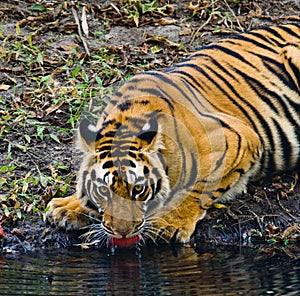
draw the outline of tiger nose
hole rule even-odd
[[[131,232],[133,227],[133,224],[127,221],[123,220],[117,220],[119,221],[115,221],[114,220],[115,224],[113,222],[111,226],[113,231],[118,234],[124,236],[125,236]]]
[[[130,232],[130,230],[125,231],[119,230],[115,230],[116,233],[124,237],[126,237]]]
[[[105,214],[103,217],[104,221],[105,222],[103,222],[106,227],[117,233],[121,235],[125,235],[129,233],[131,228],[132,228],[132,223],[131,223],[128,221],[120,219],[115,218],[109,215]]]

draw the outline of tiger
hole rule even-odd
[[[229,37],[202,47],[180,62],[165,70],[139,72],[125,83],[113,96],[95,125],[84,117],[79,124],[77,144],[83,153],[75,194],[62,198],[54,198],[49,202],[46,220],[59,227],[69,230],[82,228],[90,225],[89,237],[106,246],[127,247],[141,245],[147,242],[189,243],[199,221],[204,218],[207,210],[216,203],[222,203],[237,197],[247,186],[249,182],[277,172],[300,168],[300,23],[259,28]]]

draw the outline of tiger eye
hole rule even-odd
[[[143,186],[141,185],[135,185],[133,189],[134,192],[135,190],[135,193],[138,193],[142,191],[143,190]]]
[[[98,194],[105,198],[109,198],[110,196],[110,191],[108,187],[104,186],[101,186],[97,188]]]
[[[101,186],[99,189],[100,193],[106,194],[108,192],[108,188],[104,186]]]

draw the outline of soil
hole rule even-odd
[[[76,151],[73,144],[73,131],[70,122],[70,106],[77,103],[70,94],[70,102],[59,104],[55,101],[55,91],[39,85],[37,80],[29,77],[44,77],[49,74],[60,86],[67,85],[67,79],[75,73],[65,70],[63,59],[68,63],[75,47],[77,59],[90,60],[99,53],[99,48],[106,48],[105,54],[118,57],[118,64],[114,65],[115,59],[107,60],[108,67],[113,73],[103,73],[103,67],[92,63],[82,66],[88,76],[94,78],[88,82],[96,88],[97,67],[101,68],[102,85],[106,88],[115,90],[125,79],[140,70],[155,69],[164,69],[172,65],[197,48],[210,42],[257,27],[292,22],[300,22],[299,14],[300,8],[299,1],[224,1],[176,1],[172,0],[150,1],[140,1],[149,5],[138,8],[139,14],[138,18],[133,18],[135,1],[33,1],[6,0],[0,2],[0,16],[2,29],[0,35],[0,51],[2,58],[0,69],[0,85],[9,85],[9,89],[0,89],[0,95],[5,106],[0,106],[1,125],[7,112],[13,113],[21,108],[28,114],[32,114],[31,121],[20,128],[16,117],[9,120],[13,132],[6,134],[1,126],[0,155],[1,166],[17,159],[17,166],[11,174],[1,172],[6,181],[25,180],[29,171],[33,175],[51,177],[55,182],[40,182],[24,191],[38,199],[37,210],[33,211],[29,205],[21,209],[22,218],[5,214],[4,208],[7,204],[0,209],[0,222],[7,236],[0,244],[4,253],[24,252],[39,250],[46,248],[63,248],[82,243],[78,236],[79,232],[67,232],[56,229],[44,223],[41,212],[52,197],[64,194],[62,186],[66,185],[67,194],[74,192],[76,176],[80,156]],[[255,247],[270,256],[283,253],[294,258],[299,257],[300,245],[299,231],[300,207],[300,189],[297,172],[288,172],[265,179],[255,184],[250,184],[247,191],[224,207],[215,207],[209,210],[205,219],[199,222],[191,243],[196,248],[204,243],[227,244]],[[24,43],[43,50],[44,56],[42,65],[24,69],[22,62],[15,53],[12,57],[6,49],[8,42]],[[4,184],[0,191],[1,197],[8,197],[15,208],[19,194]],[[35,134],[34,119],[44,124],[48,137],[41,138]],[[24,134],[31,135],[30,150],[21,149],[24,145]],[[53,127],[68,128],[66,133],[57,132]],[[77,14],[82,25],[80,33],[75,18]],[[84,35],[84,24],[88,24],[89,36]],[[54,165],[55,161],[62,166],[57,170]],[[96,93],[102,98],[107,92]],[[53,134],[57,135],[59,142],[54,140]],[[84,75],[77,81],[83,83]],[[57,172],[62,178],[57,182]],[[75,66],[67,64],[73,71]],[[85,22],[84,9],[87,16]]]

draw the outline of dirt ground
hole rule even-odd
[[[69,233],[55,229],[44,223],[42,218],[47,202],[53,197],[68,195],[74,192],[76,176],[80,155],[73,146],[74,130],[82,114],[100,112],[106,100],[120,84],[140,70],[165,69],[181,59],[200,46],[227,36],[262,26],[292,22],[300,22],[300,1],[233,1],[218,0],[212,1],[176,1],[172,0],[148,1],[86,1],[8,0],[0,2],[0,165],[0,222],[6,235],[0,242],[4,253],[24,252],[56,247],[61,248],[80,243],[77,232]],[[267,255],[284,254],[297,259],[300,255],[299,221],[300,217],[300,189],[297,172],[288,172],[265,179],[255,184],[251,184],[245,193],[224,207],[209,210],[207,217],[199,223],[191,243],[196,249],[203,243],[239,245],[258,248]]]

